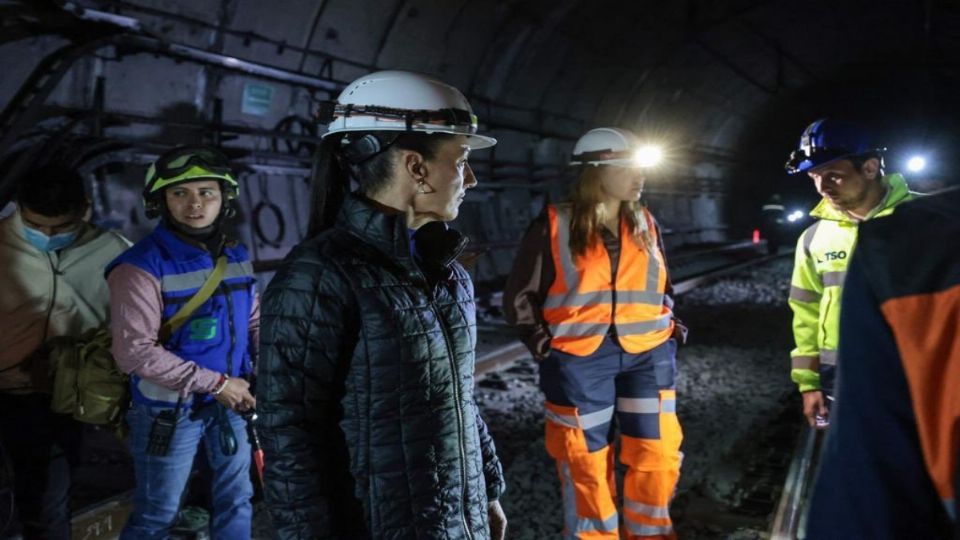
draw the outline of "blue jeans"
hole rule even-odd
[[[251,448],[248,440],[245,421],[233,411],[224,411],[233,430],[237,445],[236,454],[226,456],[221,449],[219,414],[204,414],[192,415],[190,411],[181,411],[177,418],[177,426],[166,456],[147,455],[146,450],[152,425],[157,415],[166,408],[135,404],[126,415],[130,429],[130,449],[133,456],[137,483],[134,498],[134,509],[121,535],[121,539],[142,540],[167,538],[177,518],[182,496],[192,468],[195,454],[202,440],[212,475],[211,497],[213,506],[210,529],[213,538],[236,539],[249,539],[251,535],[252,506],[250,500],[254,493],[250,479]],[[210,405],[217,409],[221,405]]]

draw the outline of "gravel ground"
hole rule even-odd
[[[791,347],[789,311],[785,303],[791,262],[780,258],[759,268],[747,270],[696,290],[679,299],[675,311],[690,329],[690,342],[679,351],[678,412],[685,434],[682,476],[672,512],[681,539],[764,538],[777,493],[774,488],[783,480],[768,477],[784,474],[799,422],[799,401],[788,378],[788,352]],[[527,359],[504,371],[489,374],[478,381],[478,402],[495,438],[506,471],[508,490],[501,502],[509,519],[509,539],[559,539],[562,527],[561,504],[554,463],[544,450],[542,420],[543,408],[534,361]]]

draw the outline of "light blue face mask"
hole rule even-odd
[[[70,245],[77,237],[79,230],[49,236],[41,232],[24,225],[23,230],[26,240],[33,246],[41,251],[47,252],[62,249]]]

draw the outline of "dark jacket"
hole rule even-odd
[[[960,330],[960,254],[957,244],[960,233],[960,188],[945,194],[921,198],[899,206],[891,216],[863,222],[845,281],[840,318],[838,396],[821,459],[820,472],[812,497],[806,538],[819,540],[861,538],[880,539],[924,538],[931,539],[960,538],[960,524],[947,513],[956,514],[955,496],[960,478],[956,464],[960,449],[955,428],[960,422],[960,406],[955,397],[960,381]]]
[[[488,539],[487,501],[498,499],[504,488],[501,466],[473,396],[476,333],[473,288],[469,275],[456,260],[467,239],[439,222],[422,227],[415,236],[417,258],[412,255],[410,238],[402,216],[384,214],[362,197],[349,196],[333,228],[293,249],[264,294],[262,309],[261,359],[258,368],[259,425],[266,455],[266,497],[278,538],[387,538]]]

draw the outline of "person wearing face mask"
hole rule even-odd
[[[109,264],[106,273],[111,295],[112,351],[119,368],[130,375],[132,405],[126,417],[130,430],[129,443],[137,478],[133,510],[120,538],[139,539],[167,538],[177,518],[182,496],[199,447],[204,449],[212,476],[211,497],[212,502],[211,533],[217,538],[251,538],[252,490],[249,474],[251,451],[242,413],[257,405],[247,380],[256,351],[259,309],[252,267],[245,247],[224,234],[224,221],[231,216],[239,185],[226,157],[210,147],[183,146],[163,154],[148,168],[143,196],[148,217],[161,217],[155,230]],[[185,322],[171,333],[160,330],[204,287],[219,265],[226,269],[211,295],[190,313]]]
[[[130,245],[124,237],[89,224],[83,219],[89,207],[81,177],[73,170],[54,164],[31,171],[18,187],[15,212],[0,222],[0,328],[0,441],[11,457],[15,474],[14,496],[23,536],[27,538],[68,538],[70,531],[68,501],[70,466],[80,446],[82,427],[70,418],[50,411],[50,384],[47,341],[58,336],[78,336],[105,323],[108,318],[109,293],[105,282],[97,278],[110,261]]]
[[[473,286],[467,271],[456,261],[468,239],[445,224],[456,218],[467,190],[478,184],[467,160],[472,150],[494,146],[496,140],[476,134],[477,121],[467,100],[456,88],[411,72],[384,71],[364,76],[347,86],[336,101],[325,104],[323,120],[330,124],[316,159],[311,237],[293,249],[264,293],[260,361],[258,367],[258,426],[266,455],[265,496],[277,538],[438,538],[480,540],[502,540],[507,522],[498,501],[505,483],[494,445],[473,396],[476,325]],[[347,194],[352,181],[358,190]]]
[[[540,386],[546,397],[545,441],[548,453],[556,460],[563,500],[564,539],[675,538],[668,510],[680,472],[682,431],[676,414],[674,334],[684,339],[686,330],[672,315],[672,292],[660,231],[651,213],[640,202],[649,155],[630,131],[605,127],[588,131],[575,144],[571,164],[580,168],[570,202],[547,206],[543,214],[533,221],[522,240],[502,297],[507,322],[519,328],[534,358],[539,361]],[[623,496],[622,537],[618,515],[613,450],[615,421],[620,431],[620,461],[627,466]]]

